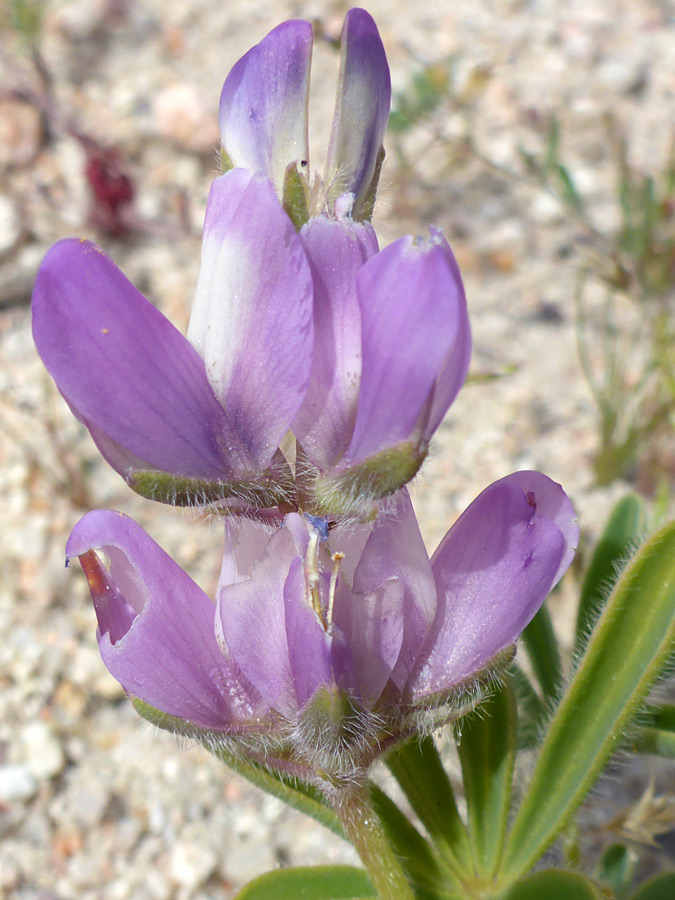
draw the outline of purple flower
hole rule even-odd
[[[39,270],[33,297],[33,332],[38,351],[75,415],[85,424],[105,458],[141,495],[172,504],[218,504],[238,512],[302,508],[319,515],[368,516],[377,500],[396,491],[415,476],[426,455],[430,439],[465,379],[470,357],[470,331],[461,276],[446,240],[434,229],[428,241],[403,238],[380,252],[372,226],[349,215],[369,192],[389,109],[390,85],[385,55],[376,27],[367,12],[355,8],[348,13],[343,31],[341,72],[328,167],[340,215],[311,217],[297,234],[275,191],[290,161],[306,157],[306,100],[311,44],[310,23],[290,20],[277,28],[235,65],[222,90],[221,119],[227,151],[239,165],[213,182],[206,211],[199,281],[186,340],[131,284],[99,248],[85,241],[67,240],[52,247]]]
[[[395,506],[370,524],[346,527],[294,512],[277,528],[244,519],[226,520],[226,545],[215,606],[197,585],[132,520],[111,511],[90,512],[77,525],[68,541],[67,557],[79,556],[87,576],[99,624],[99,645],[105,664],[145,713],[167,727],[190,728],[237,738],[273,740],[299,763],[310,767],[338,765],[338,757],[367,765],[383,747],[425,725],[434,726],[458,713],[468,691],[489,676],[570,564],[579,537],[573,510],[561,487],[538,472],[518,472],[491,485],[465,510],[429,561],[407,493],[398,493]]]
[[[38,351],[75,415],[86,425],[105,458],[138,493],[169,503],[238,502],[245,509],[273,508],[283,501],[298,506],[291,466],[295,463],[302,495],[316,513],[362,515],[375,499],[394,492],[415,475],[427,452],[428,442],[465,379],[470,357],[470,330],[461,278],[447,241],[436,231],[427,242],[405,237],[380,252],[370,224],[317,217],[296,234],[266,178],[237,168],[214,182],[207,205],[200,275],[187,340],[133,286],[99,248],[85,241],[65,240],[52,247],[40,269],[33,294],[33,332]],[[277,448],[291,428],[299,446],[294,459],[286,460]]]
[[[282,209],[268,180],[237,169],[214,181],[206,214],[201,275],[188,340],[135,288],[101,250],[87,241],[65,240],[51,248],[39,270],[33,296],[33,334],[38,351],[75,415],[86,425],[105,458],[140,493],[166,502],[193,503],[238,496],[257,507],[279,503],[286,466],[277,449],[304,400],[312,359],[312,280],[302,243]]]
[[[293,178],[300,174],[308,192],[310,185],[306,178],[309,166],[307,113],[312,45],[312,26],[308,21],[290,20],[277,27],[238,61],[226,79],[220,99],[220,124],[223,155],[228,166],[240,166],[265,175],[272,181],[280,198],[288,200]],[[390,109],[391,91],[389,71],[383,45],[372,17],[363,9],[354,8],[347,13],[342,34],[340,73],[324,183],[316,201],[319,211],[325,207],[332,215],[334,203],[343,213],[347,211],[356,219],[369,218],[383,155],[382,143]]]

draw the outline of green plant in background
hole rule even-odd
[[[10,0],[9,8],[12,26],[30,46],[34,43],[40,32],[45,5],[44,0]]]
[[[599,484],[607,484],[619,477],[636,477],[649,492],[657,488],[659,476],[673,477],[673,457],[669,447],[675,409],[675,324],[673,303],[675,287],[675,143],[663,172],[656,177],[638,171],[629,165],[627,141],[611,120],[607,127],[612,138],[617,174],[617,197],[621,218],[620,229],[613,235],[596,233],[596,243],[603,254],[596,254],[581,268],[577,288],[578,345],[583,369],[598,407],[600,440],[594,464]],[[601,282],[605,294],[598,341],[594,337],[586,297],[590,279]],[[621,323],[627,307],[632,324],[627,328]],[[579,214],[585,216],[583,204],[578,200]]]
[[[558,200],[585,237],[575,299],[580,362],[598,409],[598,446],[593,463],[598,484],[608,484],[620,477],[635,480],[650,493],[655,491],[662,476],[671,481],[675,470],[671,439],[675,409],[675,142],[661,173],[643,173],[629,163],[629,145],[614,119],[608,115],[605,122],[616,179],[616,206],[621,223],[615,231],[602,229],[594,221],[576,185],[572,171],[562,156],[560,123],[555,115],[550,118],[543,134],[541,151],[537,153],[518,146],[521,168],[508,168],[483,151],[476,136],[477,100],[491,76],[490,70],[480,66],[461,84],[457,77],[457,56],[424,66],[413,74],[408,85],[395,98],[390,127],[396,155],[408,176],[419,178],[419,169],[412,164],[405,144],[409,136],[419,131],[430,134],[430,145],[445,144],[445,174],[476,161],[501,178],[536,187]],[[594,311],[588,299],[591,287],[600,285],[605,296],[600,312]],[[451,114],[459,125],[450,139],[439,125]]]

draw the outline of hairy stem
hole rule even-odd
[[[344,828],[346,835],[357,851],[377,892],[379,900],[414,900],[413,891],[400,863],[386,837],[384,831],[372,805],[367,785],[363,783],[358,785],[350,784],[330,796],[331,803]]]

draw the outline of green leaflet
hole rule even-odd
[[[518,713],[517,718],[518,750],[529,749],[537,744],[540,734],[541,724],[546,713],[546,707],[535,690],[529,678],[514,660],[508,670],[516,700]]]
[[[543,695],[545,699],[557,700],[562,682],[562,668],[557,639],[547,607],[543,605],[539,610],[522,634],[522,640]]]
[[[601,900],[602,894],[589,879],[577,872],[566,870],[550,869],[538,872],[516,884],[503,896],[503,900]]]
[[[616,843],[609,846],[603,855],[597,874],[598,879],[608,885],[618,897],[623,895],[633,879],[637,858],[637,854],[625,845]]]
[[[260,876],[243,888],[236,896],[235,900],[376,900],[375,892],[365,870],[347,866],[317,866],[282,869]]]
[[[461,724],[461,738],[458,743],[468,812],[469,836],[474,864],[477,874],[488,877],[493,875],[502,853],[510,806],[517,737],[515,695],[508,679],[497,691],[482,703],[476,712],[466,717]]]
[[[675,760],[675,705],[666,704],[661,706],[649,707],[646,716],[640,723],[641,727],[637,733],[632,749],[636,752],[658,755]]]
[[[377,786],[371,784],[370,791],[373,808],[377,814],[387,838],[413,886],[417,898],[436,899],[439,890],[443,891],[445,873],[442,869],[437,857],[428,842],[388,796]]]
[[[617,583],[594,630],[585,653],[552,721],[540,750],[530,784],[511,829],[501,870],[501,880],[507,884],[526,873],[551,843],[581,802],[599,775],[671,654],[675,641],[675,523],[669,523],[648,541]]]
[[[642,884],[638,890],[631,896],[630,900],[672,900],[675,896],[675,871],[669,871],[657,876]]]
[[[387,765],[434,843],[443,854],[445,860],[455,874],[464,873],[471,874],[470,861],[470,851],[467,832],[458,811],[451,783],[442,763],[434,742],[430,736],[419,740],[412,740],[395,748],[386,758]]]
[[[619,566],[627,561],[644,532],[646,525],[646,509],[643,499],[636,494],[629,494],[617,503],[611,513],[596,547],[587,570],[582,587],[578,609],[574,650],[577,657],[583,652],[591,629],[611,586],[615,583]]]

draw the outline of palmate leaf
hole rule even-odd
[[[525,874],[543,853],[573,814],[601,772],[672,653],[675,645],[675,523],[670,523],[659,531],[647,542],[617,583],[594,630],[584,655],[552,720],[539,752],[534,771],[509,835],[500,874],[500,881],[507,885]]]
[[[236,895],[235,900],[376,900],[376,894],[365,870],[347,866],[319,866],[282,869],[268,873],[255,879],[247,885]]]

